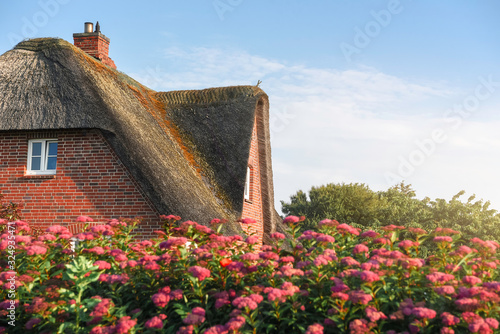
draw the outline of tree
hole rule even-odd
[[[308,194],[300,191],[291,196],[289,204],[281,200],[283,213],[287,215],[303,215],[307,218],[304,225],[304,229],[314,229],[318,221],[322,219],[335,219],[342,223],[350,224],[354,226],[374,228],[391,224],[409,227],[417,227],[429,231],[433,230],[437,227],[450,228],[461,232],[465,239],[476,237],[483,239],[500,241],[500,216],[497,211],[489,208],[491,202],[475,201],[475,196],[470,196],[466,202],[460,201],[460,197],[464,195],[466,191],[461,191],[450,200],[438,199],[432,201],[427,197],[423,199],[416,198],[415,192],[410,185],[399,184],[384,191],[374,192],[364,184],[343,184],[329,184],[318,187],[312,187]]]
[[[298,191],[297,194],[291,196],[291,203],[286,203],[281,200],[283,213],[287,215],[292,215],[305,216],[306,218],[304,225],[308,227],[313,226],[321,219],[335,219],[341,222],[357,226],[377,225],[381,222],[378,221],[375,213],[380,205],[380,200],[377,195],[364,184],[343,184],[329,184],[318,187],[312,187],[308,196],[303,191]]]

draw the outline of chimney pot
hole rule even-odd
[[[85,22],[84,25],[84,33],[92,33],[93,31],[93,23],[91,22]]]

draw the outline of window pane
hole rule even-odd
[[[54,170],[56,169],[56,165],[57,159],[56,157],[49,157],[47,160],[47,170]]]
[[[41,157],[32,157],[31,164],[31,170],[39,171],[40,170],[41,162]]]
[[[34,142],[33,144],[32,142],[32,156],[41,156],[41,153],[42,143],[38,142]]]
[[[57,142],[50,142],[52,143],[48,143],[48,155],[51,156],[57,156],[57,152],[58,144]]]

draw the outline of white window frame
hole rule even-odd
[[[33,139],[28,141],[28,155],[27,168],[26,175],[55,175],[57,168],[57,153],[56,156],[56,169],[52,170],[47,169],[48,160],[49,154],[48,156],[48,151],[49,143],[58,143],[57,139],[49,138],[51,139]],[[33,156],[32,151],[33,143],[42,143],[41,151],[41,155],[40,170],[32,170],[32,160]]]
[[[248,165],[247,167],[246,180],[245,184],[244,193],[244,199],[248,201],[250,201],[250,189],[251,169]]]

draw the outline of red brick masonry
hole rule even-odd
[[[54,224],[67,225],[74,222],[76,217],[82,215],[90,216],[95,220],[104,222],[108,219],[121,217],[126,218],[143,217],[143,223],[137,231],[147,237],[153,237],[153,231],[159,228],[158,213],[148,201],[132,178],[98,130],[65,130],[48,132],[16,132],[0,133],[0,191],[4,196],[4,201],[23,202],[22,218],[41,228]],[[28,148],[28,139],[48,139],[56,138],[58,142],[57,171],[56,175],[34,176],[26,175]]]
[[[250,181],[250,200],[244,200],[242,218],[252,218],[258,222],[252,227],[252,231],[256,232],[256,235],[259,239],[259,243],[262,244],[263,233],[264,229],[263,223],[262,200],[261,191],[260,168],[259,154],[258,145],[257,122],[255,122],[252,135],[250,154],[248,164],[251,170]],[[242,225],[245,230],[246,226]]]
[[[110,40],[106,37],[100,33],[96,32],[94,33],[86,33],[74,34],[74,45],[93,57],[100,60],[104,64],[116,69],[116,66],[114,62],[109,56],[109,48]]]

